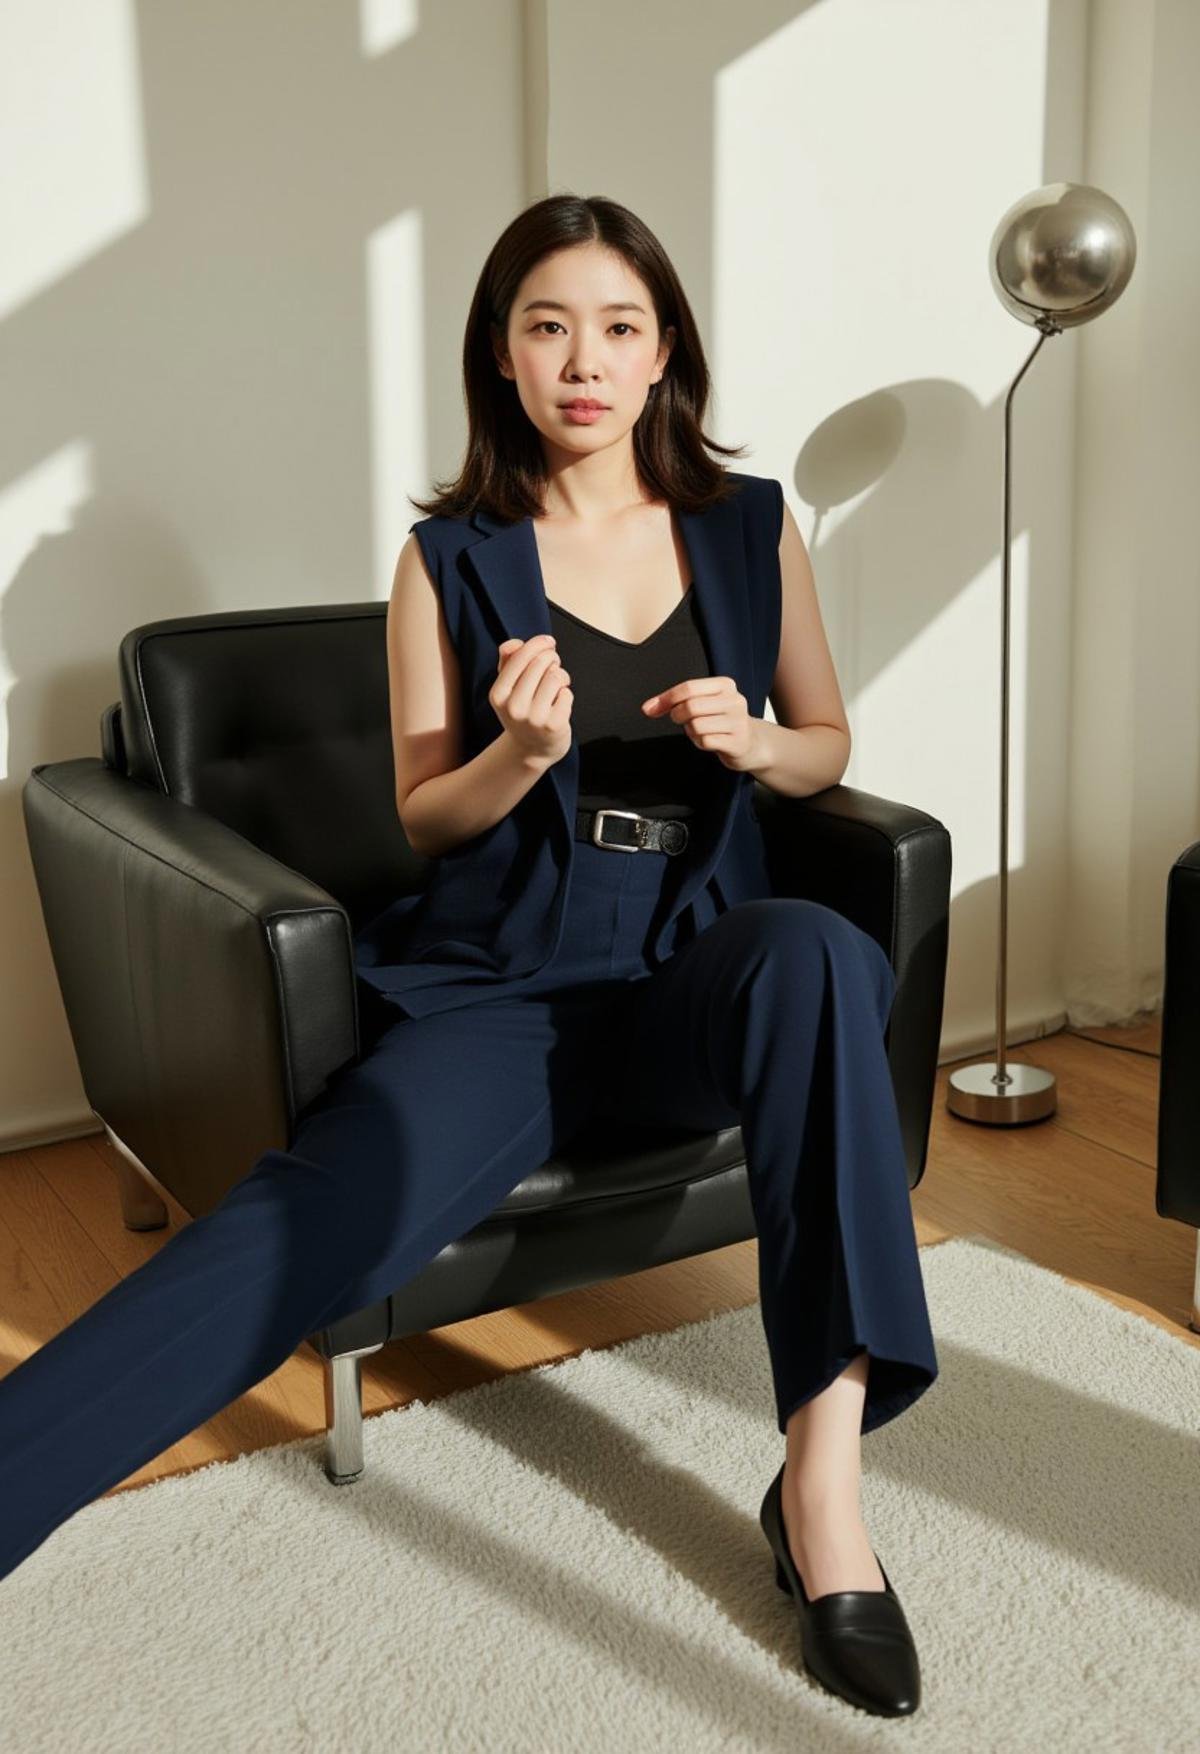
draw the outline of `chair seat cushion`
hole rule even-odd
[[[485,1223],[509,1222],[518,1215],[666,1190],[715,1175],[744,1164],[745,1153],[740,1126],[704,1133],[623,1125],[620,1121],[607,1119],[590,1125],[513,1188]]]

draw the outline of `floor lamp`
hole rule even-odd
[[[1010,598],[1011,410],[1014,391],[1047,338],[1094,319],[1113,304],[1130,280],[1136,256],[1136,239],[1128,216],[1114,200],[1097,188],[1058,181],[1025,194],[1003,215],[988,247],[991,281],[999,300],[1012,315],[1041,331],[1038,340],[1008,389],[1004,413],[1000,769],[999,924],[996,1059],[955,1069],[948,1078],[947,1108],[960,1117],[1000,1127],[1045,1119],[1056,1111],[1054,1074],[1024,1063],[1007,1064],[1006,1053],[1009,662]]]

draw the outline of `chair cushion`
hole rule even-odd
[[[740,1125],[707,1134],[629,1125],[607,1119],[589,1126],[514,1187],[484,1223],[509,1222],[515,1215],[663,1190],[697,1181],[745,1164],[745,1152]]]

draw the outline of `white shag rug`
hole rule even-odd
[[[922,1661],[923,1702],[911,1719],[877,1719],[827,1694],[802,1670],[795,1606],[777,1587],[756,1510],[784,1451],[774,1423],[766,1346],[756,1305],[368,1419],[362,1480],[342,1489],[325,1481],[319,1436],[244,1456],[85,1506],[0,1583],[0,1747],[26,1754],[304,1754],[460,1754],[643,1754],[652,1747],[742,1754],[920,1744],[922,1751],[1192,1753],[1200,1743],[1200,1528],[1197,1512],[1200,1353],[1159,1328],[982,1237],[962,1237],[920,1251],[941,1375],[913,1409],[863,1439],[864,1519],[909,1617]]]

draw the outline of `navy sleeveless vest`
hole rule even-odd
[[[413,1018],[460,1005],[474,996],[497,994],[537,972],[557,949],[575,846],[574,823],[580,792],[581,742],[573,710],[571,747],[496,824],[434,859],[424,890],[398,897],[355,935],[355,964],[358,977]],[[481,509],[469,517],[429,516],[412,524],[439,596],[462,676],[463,760],[471,759],[504,729],[486,697],[495,681],[501,641],[557,631],[544,587],[531,517],[507,524]],[[746,699],[750,716],[762,718],[778,658],[781,612],[779,555],[784,493],[778,480],[727,470],[738,492],[706,511],[677,513],[691,572],[690,607],[707,656],[706,673],[730,676]],[[739,901],[771,895],[763,839],[754,808],[754,775],[730,771],[713,752],[700,751],[674,724],[670,727],[700,761],[706,784],[689,827],[689,845],[669,862],[652,927],[651,962],[668,956],[667,929],[691,905],[698,925]]]

